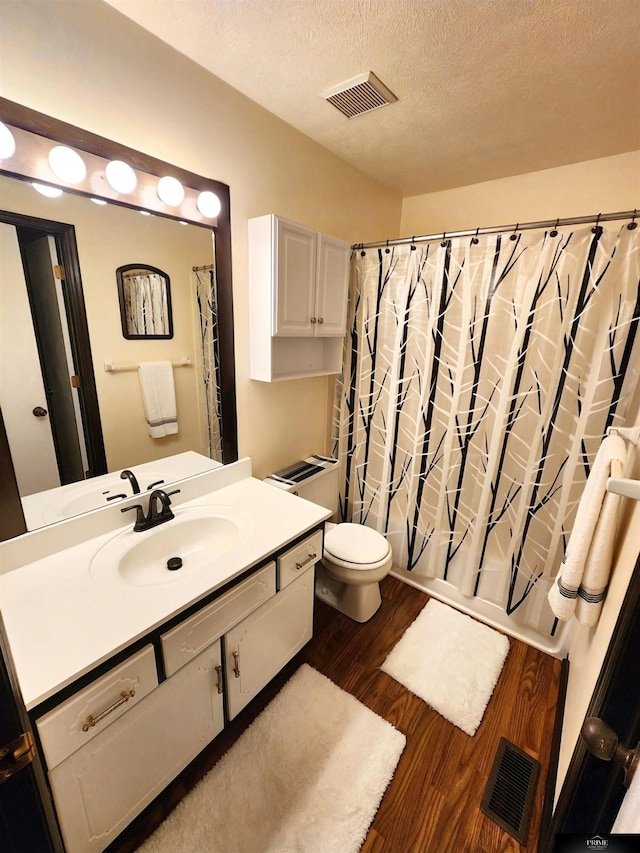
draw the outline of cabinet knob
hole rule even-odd
[[[311,317],[311,324],[315,324],[317,321],[318,320],[314,317]]]
[[[317,322],[319,323],[317,324],[323,324],[324,322],[324,318],[320,317]]]

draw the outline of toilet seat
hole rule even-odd
[[[378,532],[363,525],[350,523],[341,523],[326,532],[324,542],[324,556],[335,565],[354,570],[368,571],[377,569],[385,565],[389,560],[391,553],[391,547],[385,538]]]

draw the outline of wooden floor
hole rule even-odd
[[[316,600],[315,633],[313,640],[183,773],[109,848],[110,853],[130,853],[156,828],[167,808],[174,806],[229,747],[273,697],[303,661],[310,664],[407,735],[407,745],[360,853],[496,853],[500,851],[537,850],[560,674],[560,662],[512,638],[506,663],[476,736],[467,736],[378,668],[429,598],[425,594],[389,576],[382,583],[383,604],[375,617],[361,626]],[[516,840],[481,813],[479,806],[501,735],[507,738],[540,761],[542,766],[527,847],[521,847]]]

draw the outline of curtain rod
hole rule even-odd
[[[192,267],[192,271],[196,272],[201,271],[209,271],[215,269],[215,264],[208,264],[210,265],[198,266],[194,266]]]
[[[630,226],[636,227],[635,221],[637,212],[637,210],[594,215],[572,218],[560,218],[553,220],[512,224],[503,226],[493,226],[449,232],[439,232],[435,234],[400,238],[366,243],[357,243],[352,246],[352,250],[401,245],[456,237],[475,236],[479,234],[488,234],[506,232],[513,232],[573,225],[587,224],[593,222],[597,225],[601,222],[627,219],[631,218]]]

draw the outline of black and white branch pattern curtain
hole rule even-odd
[[[167,295],[167,283],[164,277],[155,273],[146,274],[123,275],[123,287],[125,307],[126,327],[131,335],[170,335],[170,322]]]
[[[343,375],[337,387],[333,445],[343,464],[342,517],[381,530],[393,545],[394,561],[421,583],[428,577],[452,584],[466,597],[478,597],[505,612],[514,620],[546,635],[554,631],[554,620],[545,598],[561,560],[585,480],[607,426],[623,423],[640,375],[640,259],[638,230],[588,228],[577,231],[519,232],[355,252]]]
[[[195,270],[196,282],[196,299],[199,318],[202,379],[204,386],[204,426],[206,434],[207,452],[210,458],[222,463],[222,413],[219,344],[217,289],[215,264],[210,267]]]

